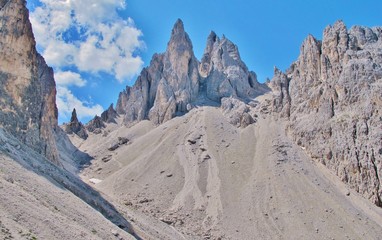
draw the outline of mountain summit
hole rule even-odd
[[[382,135],[381,127],[382,93],[381,83],[382,77],[382,27],[376,27],[372,28],[357,26],[348,29],[342,21],[337,21],[336,23],[325,28],[322,41],[316,39],[312,36],[308,36],[302,44],[300,54],[298,58],[285,73],[276,70],[275,75],[270,84],[275,94],[274,109],[289,119],[288,130],[297,144],[305,148],[311,157],[324,164],[349,185],[377,205],[382,207],[382,147],[381,143]]]
[[[266,86],[257,82],[256,76],[253,72],[249,72],[245,64],[241,61],[237,46],[224,37],[220,40],[214,33],[208,37],[206,50],[201,63],[196,59],[193,51],[193,47],[190,39],[184,28],[183,22],[178,18],[172,30],[170,39],[165,53],[154,55],[149,66],[143,69],[141,73],[133,87],[127,87],[125,91],[121,92],[119,96],[116,109],[118,113],[124,115],[124,124],[130,124],[145,119],[149,119],[156,124],[159,124],[167,121],[178,115],[181,115],[187,112],[187,106],[194,104],[204,104],[208,101],[212,101],[219,105],[222,97],[228,97],[232,96],[247,100],[265,92],[268,90]]]

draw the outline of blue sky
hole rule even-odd
[[[263,82],[268,78],[272,78],[274,65],[285,71],[298,56],[300,45],[307,35],[311,34],[320,40],[325,27],[340,19],[344,21],[348,28],[354,25],[375,26],[382,26],[382,0],[357,1],[353,0],[323,0],[319,1],[293,0],[248,1],[242,0],[187,0],[179,1],[155,0],[28,0],[28,6],[31,12],[31,18],[39,51],[43,54],[48,64],[54,67],[58,89],[59,123],[69,120],[71,108],[76,107],[81,120],[85,122],[117,101],[118,93],[128,85],[133,84],[142,67],[148,65],[154,53],[164,52],[173,26],[177,18],[181,18],[193,43],[195,55],[200,60],[204,50],[208,34],[213,30],[219,35],[223,34],[238,46],[242,58],[249,68],[257,73],[259,81]]]

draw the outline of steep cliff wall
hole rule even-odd
[[[195,58],[191,41],[184,29],[183,22],[179,19],[175,24],[165,53],[154,55],[149,66],[142,71],[135,84],[119,94],[116,110],[118,114],[123,115],[125,124],[130,124],[145,119],[149,119],[156,124],[160,124],[171,119],[177,115],[186,113],[188,111],[187,106],[201,99],[204,101],[213,101],[220,104],[222,98],[227,97],[232,97],[239,98],[245,101],[250,99],[269,90],[264,84],[258,83],[255,72],[250,72],[244,63],[241,59],[237,46],[224,37],[220,40],[213,31],[208,38],[204,55],[201,63]]]
[[[281,116],[289,118],[289,130],[295,141],[307,150],[312,157],[325,165],[335,173],[350,186],[378,205],[382,207],[382,178],[382,44],[382,28],[378,27],[371,28],[357,26],[347,29],[343,22],[339,21],[332,26],[328,26],[324,31],[322,42],[309,35],[302,45],[300,55],[297,61],[284,73],[276,69],[275,75],[270,84],[275,93],[273,105],[275,111],[279,112]]]
[[[54,162],[58,164],[58,154],[53,133],[57,127],[57,110],[55,102],[56,92],[54,79],[52,69],[46,65],[45,61],[37,52],[25,0],[15,0],[13,1],[0,1],[0,8],[0,105],[1,109],[0,114],[0,126],[1,126],[20,140],[37,151],[45,155]]]

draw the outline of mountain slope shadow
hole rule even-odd
[[[119,213],[117,209],[98,192],[82,181],[76,176],[68,171],[57,166],[48,161],[45,157],[35,152],[28,147],[22,144],[11,135],[6,132],[2,129],[0,129],[0,150],[1,154],[10,158],[26,170],[34,173],[47,179],[52,184],[61,189],[66,189],[100,213],[107,219],[124,231],[132,235],[137,239],[142,239],[136,235],[130,223]]]

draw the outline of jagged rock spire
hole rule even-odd
[[[174,25],[166,52],[162,54],[155,54],[149,66],[142,71],[133,87],[128,87],[119,96],[116,109],[118,114],[124,114],[124,122],[128,124],[145,119],[149,119],[158,125],[180,114],[187,112],[187,105],[197,100],[206,96],[210,99],[219,103],[222,97],[227,97],[232,96],[244,99],[251,98],[268,90],[266,86],[258,83],[255,73],[249,71],[241,59],[236,45],[224,37],[221,41],[214,32],[211,32],[208,38],[205,52],[200,66],[198,61],[194,55],[192,43],[188,35],[185,31],[183,23],[179,18]]]
[[[84,126],[78,119],[76,109],[74,108],[72,112],[71,118],[69,123],[65,124],[64,125],[63,130],[68,134],[75,134],[79,136],[81,138],[85,140],[88,138],[88,135],[86,130]]]
[[[183,34],[185,33],[183,21],[181,19],[177,19],[176,23],[175,23],[173,28],[172,31],[172,36],[179,34]]]
[[[380,116],[382,105],[380,101],[381,87],[371,87],[380,84],[382,77],[382,59],[379,54],[382,47],[382,27],[376,27],[372,28],[355,26],[348,30],[342,21],[338,21],[324,29],[322,42],[309,35],[302,44],[299,57],[285,73],[276,72],[270,84],[275,90],[274,109],[290,119],[288,130],[293,138],[314,158],[337,174],[343,181],[379,206],[382,206],[382,192],[380,187],[382,183],[382,176]]]
[[[102,122],[103,121],[107,123],[116,122],[115,119],[116,118],[118,114],[117,113],[114,109],[113,104],[111,104],[108,109],[104,111],[101,115]]]
[[[127,87],[125,91],[120,94],[117,104],[117,113],[124,114],[124,122],[128,124],[145,119],[151,119],[154,123],[159,124],[187,111],[186,105],[197,99],[199,88],[199,84],[198,61],[194,55],[192,43],[187,33],[185,32],[183,23],[179,18],[174,25],[171,34],[170,40],[168,43],[166,52],[162,54],[155,54],[152,59],[150,64],[147,68],[143,69],[135,84],[131,87]],[[166,108],[166,113],[161,111]],[[167,108],[169,104],[172,108]]]
[[[224,36],[220,40],[213,31],[211,32],[208,38],[205,50],[199,69],[201,77],[206,78],[202,80],[206,86],[206,91],[205,95],[211,100],[219,102],[221,98],[231,96],[243,99],[245,100],[256,96],[268,90],[266,86],[259,84],[255,73],[249,71],[247,67],[241,59],[237,46]]]
[[[78,120],[76,110],[74,107],[71,115],[70,123],[71,122],[78,122]]]

